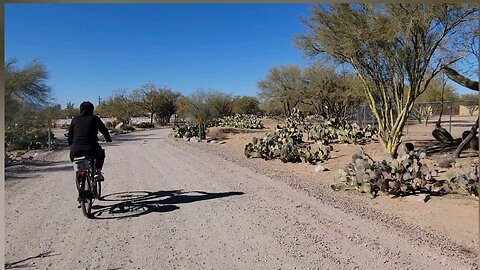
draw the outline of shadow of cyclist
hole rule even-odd
[[[113,204],[105,205],[96,205],[92,206],[92,217],[95,219],[119,219],[136,217],[152,213],[160,213],[173,211],[180,208],[175,204],[193,203],[192,202],[215,199],[232,196],[243,195],[243,192],[229,192],[213,193],[198,191],[185,192],[181,190],[171,190],[169,191],[159,191],[155,192],[143,191],[135,191],[114,193],[103,196],[101,200],[108,202],[113,202]]]

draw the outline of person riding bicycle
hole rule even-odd
[[[83,101],[80,106],[80,115],[72,119],[69,127],[68,136],[68,143],[70,146],[70,159],[73,163],[74,158],[86,156],[91,157],[96,159],[96,166],[95,179],[98,181],[103,181],[104,179],[102,174],[102,170],[105,158],[105,152],[99,144],[97,135],[99,130],[107,142],[113,142],[107,128],[99,117],[94,115],[94,105],[88,101]],[[80,190],[79,192],[79,201],[80,199]]]

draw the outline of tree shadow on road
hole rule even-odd
[[[5,263],[4,267],[7,269],[27,268],[32,268],[32,267],[36,268],[37,266],[34,264],[32,264],[24,263],[35,259],[49,257],[58,255],[60,254],[53,254],[52,251],[48,251],[38,254],[39,255],[29,257],[15,262],[9,263]]]
[[[5,168],[5,175],[6,180],[13,179],[34,178],[39,175],[36,173],[48,172],[71,171],[73,172],[73,165],[68,161],[26,161],[21,164],[15,165]]]
[[[110,202],[113,204],[105,205],[92,205],[92,217],[95,219],[119,219],[136,217],[152,213],[160,213],[174,211],[179,209],[178,204],[190,203],[199,201],[217,199],[232,196],[243,195],[243,192],[230,192],[212,193],[200,191],[192,191],[188,192],[180,190],[172,190],[168,191],[159,191],[155,192],[145,191],[135,191],[114,193],[103,196],[101,201]]]
[[[144,141],[157,140],[161,140],[165,139],[161,137],[160,138],[158,134],[146,134],[139,132],[140,133],[135,132],[131,132],[129,133],[114,135],[112,137],[112,142],[105,145],[109,145],[114,146],[127,142]]]

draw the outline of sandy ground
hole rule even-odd
[[[95,219],[85,219],[77,207],[73,171],[68,159],[68,150],[60,148],[38,160],[6,168],[5,253],[6,268],[29,267],[33,269],[478,269],[476,243],[468,243],[455,233],[450,234],[421,225],[421,221],[409,223],[394,213],[385,213],[382,199],[367,201],[362,197],[344,193],[334,193],[322,187],[329,175],[312,174],[313,168],[243,158],[241,153],[231,151],[237,145],[229,141],[223,145],[177,141],[167,136],[169,129],[140,132],[116,136],[112,144],[104,144],[107,154],[105,167],[104,200],[95,202]],[[477,203],[461,197],[458,201],[474,210]],[[419,207],[434,213],[435,199]],[[478,205],[476,211],[464,213],[468,219],[478,221]],[[479,226],[474,222],[463,220],[462,226]]]
[[[463,195],[452,194],[441,197],[433,197],[426,203],[406,198],[393,198],[386,196],[381,196],[371,200],[354,191],[348,192],[351,199],[358,203],[367,205],[372,208],[386,213],[390,213],[403,220],[426,229],[435,234],[442,233],[453,239],[465,249],[474,251],[479,249],[479,203],[477,199]],[[314,172],[315,165],[283,163],[277,160],[267,161],[256,159],[249,160],[244,158],[243,151],[245,144],[251,142],[252,137],[260,138],[274,129],[279,120],[263,119],[267,130],[257,131],[249,131],[249,133],[234,133],[230,132],[222,135],[227,143],[214,148],[208,147],[218,155],[227,156],[246,166],[253,166],[266,171],[281,172],[286,175],[291,175],[295,177],[294,188],[298,183],[312,194],[319,193],[331,193],[331,196],[338,196],[338,192],[331,191],[329,185],[336,183],[333,175],[345,164],[351,162],[351,155],[362,148],[371,156],[376,159],[382,159],[385,155],[379,143],[373,143],[361,146],[342,144],[334,144],[334,150],[331,154],[331,158],[321,165],[330,171],[322,172]],[[432,147],[440,145],[431,135],[436,119],[432,119],[428,125],[412,123],[405,131],[404,142],[413,142],[417,148]],[[451,126],[447,122],[442,125],[451,132],[454,138],[459,138],[464,130],[469,130],[477,117],[454,117]],[[465,150],[461,158],[456,161],[461,164],[468,164],[478,157],[472,150]],[[451,156],[452,150],[447,150],[429,155],[430,163],[434,163],[439,160]],[[211,135],[221,134],[217,128],[210,128]],[[445,170],[441,170],[439,177],[447,179]]]

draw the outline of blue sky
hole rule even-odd
[[[16,58],[21,66],[37,58],[46,66],[50,74],[49,83],[53,90],[55,101],[63,106],[69,101],[79,104],[83,100],[98,101],[98,96],[107,97],[117,89],[131,90],[148,82],[171,88],[184,94],[188,94],[198,89],[217,90],[237,95],[255,95],[257,91],[256,82],[265,77],[272,66],[286,64],[307,65],[311,60],[303,56],[302,52],[293,46],[294,35],[305,31],[300,18],[310,14],[309,5],[164,5],[31,5],[6,4],[5,9],[5,59]]]
[[[54,102],[64,106],[69,101],[79,104],[84,100],[98,101],[98,96],[105,98],[120,88],[130,91],[146,83],[154,83],[188,95],[198,89],[217,90],[236,95],[257,95],[257,81],[265,78],[270,68],[278,65],[293,64],[305,67],[313,60],[304,56],[301,50],[294,47],[294,35],[306,32],[300,18],[310,16],[310,6],[303,4],[241,4],[231,5],[192,4],[174,5],[161,4],[153,5],[97,4],[93,5],[29,4],[5,4],[5,59],[16,58],[21,66],[37,58],[46,66],[50,74],[49,84],[53,89]],[[472,93],[453,84],[462,93]]]

